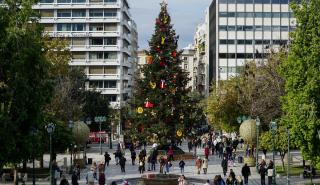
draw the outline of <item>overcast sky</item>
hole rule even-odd
[[[204,21],[205,11],[210,4],[212,0],[167,0],[168,6],[168,10],[175,28],[176,32],[180,37],[179,42],[179,49],[186,47],[190,43],[192,43],[196,27],[198,25]],[[155,18],[159,15],[160,7],[159,3],[163,0],[128,0],[133,18],[137,24],[138,28],[139,46],[139,50],[148,49],[148,40],[150,40],[151,36],[154,31]]]

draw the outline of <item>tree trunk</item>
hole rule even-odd
[[[40,160],[40,168],[43,168],[44,161],[43,158],[43,154],[42,154],[39,160]]]
[[[13,183],[14,185],[18,185],[18,180],[17,171],[17,167],[15,164],[14,169],[14,178]]]
[[[280,152],[281,161],[282,165],[282,169],[284,172],[284,158],[286,153],[285,152],[283,153]]]
[[[27,159],[23,160],[23,165],[22,172],[25,173],[26,173],[27,169],[27,160],[25,160]]]

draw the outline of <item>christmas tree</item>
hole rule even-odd
[[[181,52],[177,51],[177,44],[178,38],[171,24],[171,19],[168,13],[166,2],[161,2],[161,10],[155,24],[155,32],[149,42],[150,50],[146,51],[147,55],[147,64],[142,67],[143,78],[136,79],[135,87],[131,104],[133,112],[131,114],[132,118],[131,123],[133,128],[129,130],[129,134],[139,140],[155,138],[162,143],[166,143],[167,139],[172,140],[185,136],[192,128],[192,124],[197,113],[194,109],[194,104],[193,100],[190,96],[190,89],[186,87],[189,80],[187,72],[180,67],[181,61],[179,57]]]

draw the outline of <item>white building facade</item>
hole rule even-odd
[[[99,91],[109,99],[111,107],[118,109],[124,104],[131,94],[132,73],[131,69],[132,65],[132,61],[135,61],[137,57],[137,37],[136,24],[132,21],[127,0],[40,0],[40,2],[32,7],[39,11],[41,16],[40,23],[44,25],[45,31],[52,37],[58,37],[67,39],[70,43],[70,49],[72,53],[72,58],[70,62],[70,66],[82,66],[88,78],[86,85],[86,89],[90,90],[95,89]]]
[[[214,0],[210,6],[209,11],[209,44],[209,78],[210,82],[218,83],[221,80],[226,80],[240,72],[245,64],[246,61],[254,60],[258,62],[262,62],[266,59],[271,48],[276,48],[282,45],[287,45],[289,38],[289,32],[295,28],[295,20],[289,6],[288,0]]]
[[[187,87],[192,89],[192,91],[194,91],[196,90],[195,81],[194,82],[195,76],[194,68],[195,58],[194,60],[195,51],[194,46],[190,44],[190,45],[186,46],[188,47],[183,48],[182,53],[180,57],[181,61],[181,68],[185,71],[189,73],[188,76],[190,79],[189,83],[188,81]]]

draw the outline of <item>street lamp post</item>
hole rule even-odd
[[[71,172],[72,168],[72,162],[73,158],[72,160],[73,150],[73,144],[71,144],[70,151],[70,169],[69,171],[71,174],[72,170]],[[72,132],[72,130],[74,126],[74,124],[72,120],[69,120],[68,125],[69,128]]]
[[[259,152],[259,132],[260,120],[258,116],[256,119],[256,132],[257,130],[256,135],[257,133],[256,142],[256,169],[258,172],[259,168],[258,156]]]
[[[52,163],[52,133],[54,132],[55,126],[53,123],[49,123],[46,127],[46,129],[49,135],[49,139],[50,151],[50,163],[49,161],[50,169],[50,184],[53,185],[53,178]]]
[[[111,122],[110,125],[109,138],[109,148],[112,149],[112,134],[113,124],[115,123]]]
[[[99,138],[100,151],[100,155],[102,155],[102,142],[101,139],[102,141],[101,133],[102,129],[101,126],[102,122],[105,122],[106,121],[106,117],[104,116],[98,116],[96,117],[95,118],[95,122],[99,122],[99,131],[100,129]]]
[[[36,182],[35,177],[35,157],[34,146],[33,146],[32,147],[32,168],[33,166],[32,171],[32,179],[33,185],[35,185],[35,180]],[[33,138],[34,140],[34,138],[38,132],[39,131],[35,128],[31,128],[31,133],[33,137]],[[32,145],[33,145],[34,145],[35,142],[33,140]]]
[[[288,144],[287,159],[287,185],[290,185],[290,174],[289,176],[290,168],[290,131],[287,127],[286,132],[287,130],[288,140]]]
[[[269,126],[272,133],[273,143],[273,172],[272,185],[276,185],[275,168],[276,167],[275,164],[275,133],[277,129],[277,125],[276,122],[272,121],[271,121]]]

